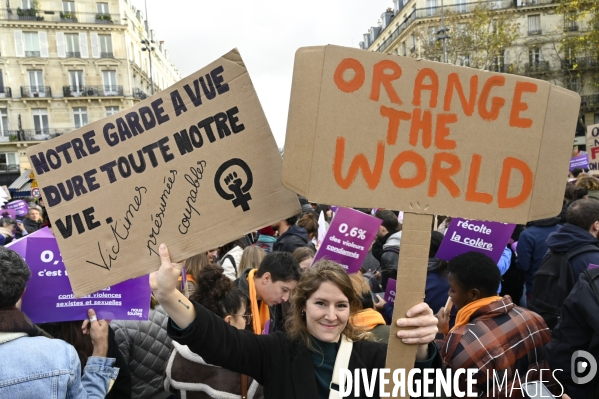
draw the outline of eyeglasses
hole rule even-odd
[[[242,317],[244,318],[246,325],[247,325],[251,324],[252,320],[252,315],[251,313],[249,314],[240,315],[236,315],[234,316]]]

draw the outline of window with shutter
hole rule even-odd
[[[24,52],[25,57],[41,57],[40,46],[40,42],[38,36],[38,32],[23,32]]]

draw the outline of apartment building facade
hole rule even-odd
[[[484,7],[488,13],[500,16],[514,25],[517,32],[515,39],[487,65],[471,65],[470,54],[466,51],[446,61],[459,65],[476,67],[503,73],[514,73],[548,81],[577,92],[581,95],[580,125],[599,123],[599,59],[594,55],[573,52],[564,49],[560,41],[565,36],[578,36],[591,29],[589,18],[566,18],[558,10],[560,0],[493,0],[489,1],[461,0],[442,0],[429,0],[393,0],[393,7],[382,14],[378,25],[370,28],[359,46],[364,49],[398,55],[443,61],[442,54],[432,55],[424,50],[445,33],[441,31],[442,19],[458,21],[457,28],[472,22],[475,10]],[[575,144],[585,145],[579,129]],[[461,32],[447,31],[448,36],[459,35]]]
[[[5,9],[0,9],[0,185],[8,184],[30,166],[24,152],[27,147],[63,134],[131,106],[150,95],[153,88],[156,93],[180,80],[179,72],[171,62],[164,42],[157,40],[155,32],[148,26],[143,12],[137,9],[127,0],[70,0],[7,0]],[[150,55],[152,59],[150,76]]]

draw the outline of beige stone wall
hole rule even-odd
[[[64,14],[62,0],[38,0],[37,11],[23,11],[25,6],[36,3],[19,0],[8,0],[8,7],[3,2],[0,11],[0,68],[5,91],[0,90],[0,152],[18,153],[21,170],[28,168],[29,163],[25,155],[25,148],[38,142],[31,139],[46,140],[75,128],[74,108],[86,108],[88,123],[106,117],[107,107],[118,107],[119,111],[131,106],[147,95],[151,94],[148,52],[140,50],[145,46],[140,42],[147,37],[143,12],[138,12],[126,0],[102,0],[108,7],[108,12],[99,13],[106,6],[98,6],[99,2],[87,0],[74,0],[74,13]],[[179,73],[169,60],[165,45],[161,45],[158,37],[153,35],[152,65],[155,91],[159,91],[173,84],[180,79]],[[32,69],[41,71],[44,86],[50,87],[51,93],[27,93],[31,88],[29,73]],[[83,71],[83,95],[64,90],[64,86],[71,86],[69,71]],[[35,132],[34,109],[46,109],[49,130]],[[27,32],[38,32],[39,53],[26,53],[27,40],[25,36]],[[116,79],[115,85],[123,90],[104,90],[103,71],[114,71]],[[66,40],[69,34],[77,34],[79,54],[67,54]],[[101,35],[109,35],[112,45],[112,54],[102,51]],[[17,141],[19,114],[27,140]],[[25,87],[25,97],[21,92],[21,87]],[[9,87],[12,93],[11,97],[6,92]]]

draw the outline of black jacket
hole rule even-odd
[[[313,245],[309,242],[308,237],[307,231],[305,229],[295,225],[293,225],[283,234],[279,237],[274,244],[273,249],[275,251],[288,252],[293,253],[295,249],[302,247],[309,247],[313,248]]]
[[[387,242],[387,241],[390,237],[398,232],[399,231],[392,231],[394,232],[390,232],[383,237],[377,237],[375,241],[373,243],[371,250],[372,255],[380,262],[381,261],[381,257],[383,253],[383,247]]]
[[[42,223],[41,221],[37,222],[36,222],[32,220],[27,217],[24,217],[22,221],[26,231],[30,234],[36,231],[38,231],[41,227]]]
[[[286,334],[281,332],[265,335],[257,335],[245,330],[239,330],[229,325],[220,318],[193,301],[196,311],[196,319],[184,330],[175,329],[171,321],[168,326],[168,332],[172,339],[188,347],[193,352],[201,356],[207,363],[250,376],[259,382],[264,388],[264,398],[269,399],[302,399],[318,397],[313,361],[309,349],[303,345],[290,342]],[[371,376],[373,368],[385,368],[387,345],[368,341],[360,341],[354,343],[348,367],[351,371],[358,368],[367,370],[367,374]],[[431,361],[417,363],[416,367],[431,366],[434,361],[437,365],[440,358],[433,344],[428,346],[435,354]],[[360,398],[368,398],[362,388]],[[377,383],[374,391],[377,398],[379,390]]]
[[[383,247],[383,251],[380,258],[381,276],[381,284],[384,291],[387,285],[388,278],[396,279],[397,275],[399,256],[401,232],[396,232],[386,236],[386,241]]]
[[[562,384],[568,385],[567,393],[574,399],[599,398],[599,378],[595,377],[591,382],[585,385],[575,385],[571,377],[571,363],[574,352],[581,350],[589,352],[595,359],[599,360],[599,296],[593,292],[592,283],[599,291],[599,269],[591,269],[581,274],[576,284],[562,306],[560,320],[552,333],[552,338],[546,347],[547,358],[552,369],[556,370],[555,375]],[[564,371],[556,371],[560,368]]]
[[[168,316],[161,306],[157,306],[156,309],[150,309],[149,320],[145,321],[128,320],[124,321],[112,321],[111,326],[115,333],[115,339],[131,373],[132,381],[132,399],[152,398],[165,392],[163,382],[163,372],[173,346],[171,341],[166,332],[166,326],[168,322]]]

